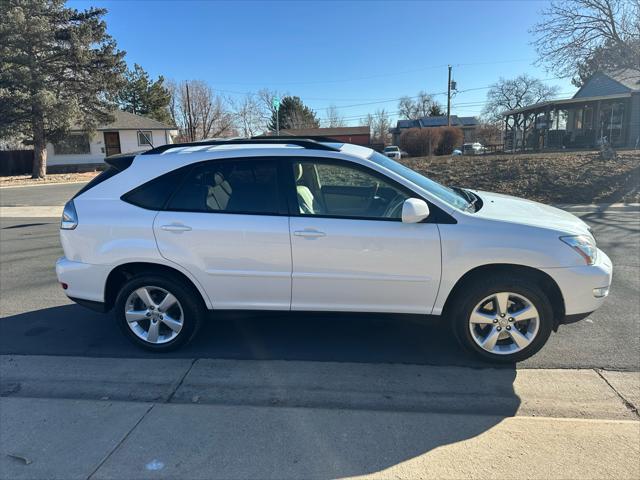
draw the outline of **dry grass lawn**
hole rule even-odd
[[[443,184],[497,192],[549,203],[595,203],[640,202],[640,150],[618,152],[618,159],[611,161],[600,161],[597,152],[568,152],[507,155],[426,157],[407,158],[401,161],[409,167]]]
[[[45,179],[32,179],[30,175],[24,175],[0,177],[0,186],[4,187],[26,185],[37,185],[55,183],[65,183],[89,181],[99,173],[97,170],[92,172],[56,174],[48,174]]]

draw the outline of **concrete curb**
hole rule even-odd
[[[0,357],[0,395],[10,397],[96,399],[228,405],[266,406],[384,411],[428,412],[514,416],[539,416],[569,418],[638,419],[636,404],[640,390],[640,375],[636,372],[615,372],[615,380],[609,381],[594,370],[479,369],[460,367],[429,367],[413,365],[285,361],[94,358],[4,355]]]

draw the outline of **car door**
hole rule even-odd
[[[279,186],[278,160],[259,157],[259,159],[214,160],[195,166],[186,176],[169,201],[164,211],[159,212],[153,224],[158,246],[162,256],[181,265],[192,273],[205,288],[215,308],[226,309],[289,309],[291,294],[291,257],[286,200]]]
[[[289,164],[291,185],[289,198],[292,212],[290,227],[293,266],[292,281],[292,310],[376,311],[380,312],[431,313],[437,292],[441,273],[441,256],[439,231],[436,223],[404,224],[401,220],[402,203],[408,198],[418,196],[381,174],[352,162],[313,158],[291,160]]]

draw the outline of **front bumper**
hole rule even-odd
[[[553,278],[561,290],[564,301],[566,320],[559,323],[573,323],[572,319],[580,317],[584,318],[590,313],[596,310],[604,303],[612,281],[613,268],[611,260],[604,252],[598,249],[595,265],[587,265],[574,267],[542,269]],[[597,290],[607,288],[607,293]]]
[[[64,291],[67,296],[78,303],[86,306],[92,304],[97,304],[104,303],[104,298],[106,281],[112,267],[106,265],[95,265],[69,260],[64,257],[60,257],[56,263],[56,273],[59,283],[66,285]]]

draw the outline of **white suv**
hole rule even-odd
[[[485,359],[506,362],[523,360],[539,350],[559,324],[577,321],[600,307],[608,293],[612,277],[612,263],[598,248],[587,224],[570,214],[538,203],[499,194],[443,186],[370,149],[354,145],[307,140],[249,139],[162,146],[138,155],[123,155],[106,159],[111,166],[66,204],[61,225],[61,241],[66,255],[56,263],[57,276],[67,295],[78,303],[105,311],[112,310],[126,335],[138,345],[158,352],[173,349],[191,340],[210,309],[389,312],[440,316],[450,323],[461,344]]]

